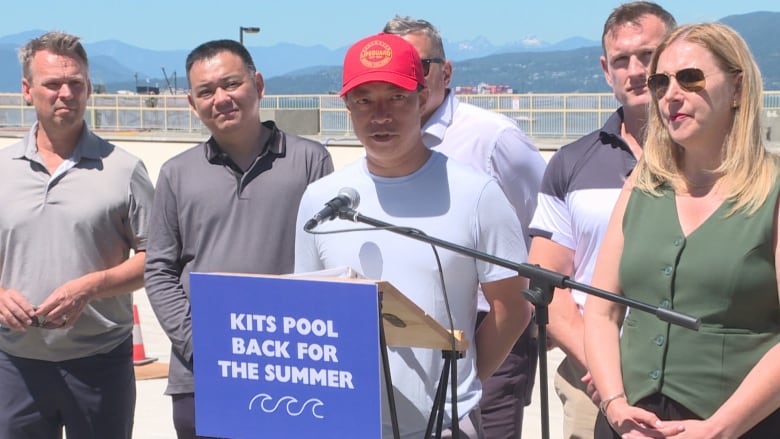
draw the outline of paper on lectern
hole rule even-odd
[[[310,272],[289,274],[287,277],[324,277],[337,278],[360,279],[367,279],[364,275],[353,268],[348,266],[340,266],[336,267]]]

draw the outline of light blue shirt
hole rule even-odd
[[[295,272],[310,272],[337,267],[350,266],[370,279],[387,280],[446,328],[450,328],[436,259],[430,245],[388,231],[378,230],[320,235],[303,232],[303,225],[344,187],[353,187],[360,195],[359,213],[395,225],[416,228],[434,237],[508,260],[525,260],[527,256],[518,221],[505,197],[494,180],[435,151],[427,162],[413,174],[397,178],[385,178],[369,174],[363,159],[311,184],[304,193],[297,217]],[[496,281],[517,275],[512,270],[483,262],[445,249],[438,249],[455,329],[463,330],[471,344],[464,358],[458,361],[458,410],[461,415],[468,414],[477,404],[482,394],[476,368],[476,349],[473,342],[476,317],[477,287],[480,283]],[[392,348],[389,353],[400,426],[404,437],[420,438],[424,431],[442,366],[441,352],[426,349]],[[338,219],[320,225],[316,231],[329,231],[368,226]],[[388,418],[384,417],[386,434],[389,430]],[[450,414],[450,400],[445,411]]]

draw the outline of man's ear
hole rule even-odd
[[[603,55],[600,58],[600,64],[606,81],[610,88],[613,88],[613,85],[611,76],[609,73],[609,66],[607,58]]]
[[[264,96],[264,80],[262,75],[260,72],[256,72],[255,75],[255,82],[256,88],[258,92],[258,96],[261,100]]]
[[[23,77],[22,80],[21,86],[23,99],[28,105],[32,105],[32,96],[30,90],[32,86],[28,80],[28,79]]]
[[[199,119],[199,115],[196,109],[193,97],[192,96],[192,91],[189,91],[191,92],[187,94],[187,99],[191,110],[195,117]]]
[[[443,81],[445,88],[449,88],[452,78],[453,66],[452,68],[452,63],[449,59],[444,62],[444,63],[442,67],[443,71]]]
[[[422,113],[430,96],[430,89],[427,87],[423,87],[418,94],[419,105],[421,113]]]
[[[342,100],[349,115],[351,112],[348,97],[349,93],[348,93],[343,96],[342,95]]]

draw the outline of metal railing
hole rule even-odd
[[[570,138],[582,136],[601,126],[619,104],[610,93],[597,94],[516,94],[494,95],[458,95],[461,100],[504,115],[515,121],[526,133],[535,138]],[[98,130],[121,131],[140,131],[205,132],[205,128],[190,109],[186,95],[95,94],[91,96],[86,117],[91,127]],[[349,136],[353,134],[350,119],[340,97],[336,95],[268,95],[261,102],[261,110],[318,110],[320,135]],[[35,122],[34,109],[25,103],[21,94],[0,94],[0,128],[26,129]],[[761,117],[772,123],[780,123],[780,91],[769,91],[764,94],[765,113]]]

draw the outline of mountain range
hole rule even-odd
[[[495,46],[482,37],[467,41],[445,41],[445,51],[454,64],[453,86],[474,86],[481,83],[508,85],[517,93],[579,93],[608,91],[598,61],[601,54],[600,42],[575,37],[553,44],[536,39],[527,39],[510,44]],[[184,60],[191,49],[158,51],[136,47],[117,40],[106,40],[84,45],[90,57],[90,67],[93,83],[109,93],[125,90],[133,90],[140,85],[158,86],[161,90],[180,91],[187,88]],[[330,49],[320,45],[306,46],[284,43],[266,47],[247,47],[266,80],[266,94],[332,94],[340,88],[342,59],[348,47]],[[765,89],[780,91],[780,12],[755,12],[731,16],[718,20],[736,29],[747,42],[762,71]],[[17,49],[31,39],[41,34],[43,30],[31,31],[0,37],[0,64],[18,66]],[[0,92],[19,93],[21,72],[19,68],[0,71]]]

